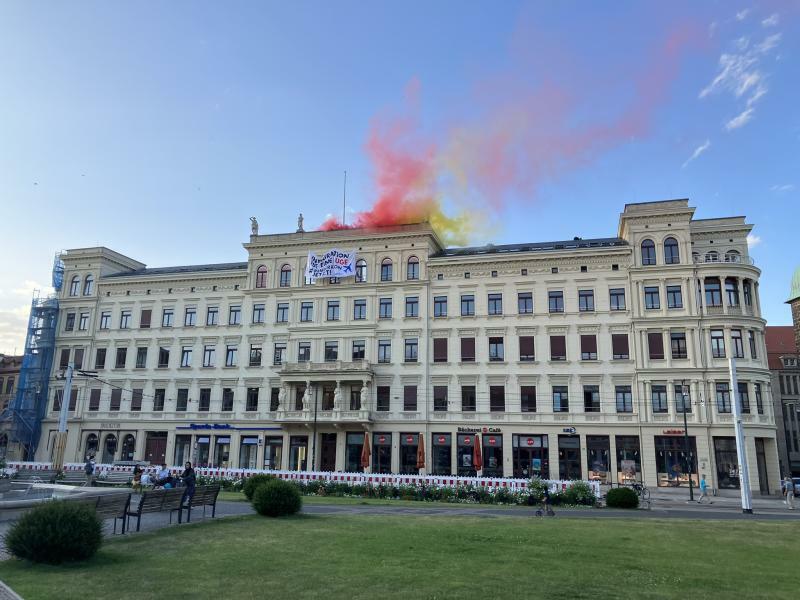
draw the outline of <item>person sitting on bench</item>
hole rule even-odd
[[[156,476],[155,483],[156,486],[160,486],[165,488],[169,487],[169,488],[173,487],[173,478],[165,462],[161,468],[158,472]]]

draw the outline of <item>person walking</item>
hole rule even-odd
[[[189,504],[191,501],[195,492],[196,480],[196,475],[191,462],[185,462],[185,469],[181,476],[185,489],[182,499],[182,504]]]
[[[704,499],[710,504],[711,503],[708,497],[707,488],[708,488],[705,474],[701,475],[701,480],[699,484],[699,488],[701,493],[697,501],[698,504],[702,503]]]
[[[86,478],[86,480],[82,487],[91,487],[94,479],[95,465],[94,455],[88,455],[84,467]]]
[[[784,502],[786,503],[789,510],[794,510],[794,502],[795,492],[794,483],[791,474],[787,474],[784,479],[784,492],[785,498]]]

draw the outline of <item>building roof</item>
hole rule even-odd
[[[581,249],[622,246],[627,246],[628,242],[615,236],[614,238],[599,238],[585,239],[579,238],[571,240],[547,242],[528,243],[497,245],[489,244],[484,246],[447,248],[432,256],[435,258],[504,253],[540,252]]]
[[[765,339],[767,350],[769,368],[772,370],[779,370],[784,368],[780,360],[781,356],[797,354],[798,350],[795,339],[794,326],[767,326],[765,329]]]
[[[800,299],[800,265],[795,270],[792,280],[789,300],[788,298],[787,303],[791,303],[795,300]]]
[[[116,273],[103,276],[104,279],[123,277],[135,277],[159,275],[211,272],[220,271],[239,270],[246,271],[248,264],[247,262],[236,262],[234,263],[224,263],[167,267],[145,268],[133,271]]]

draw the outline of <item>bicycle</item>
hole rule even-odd
[[[650,492],[648,488],[642,483],[633,483],[630,487],[636,492],[640,499],[645,501],[649,501],[650,497]]]

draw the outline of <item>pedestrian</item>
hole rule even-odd
[[[699,486],[700,492],[700,496],[697,501],[698,504],[702,503],[705,498],[710,504],[707,492],[707,487],[706,474],[702,474]]]
[[[95,460],[93,455],[88,455],[84,467],[86,477],[86,482],[82,485],[85,487],[91,487],[94,479],[95,465]]]
[[[181,476],[185,489],[182,500],[182,504],[189,504],[191,501],[195,492],[196,479],[196,475],[191,462],[185,462],[185,469]]]
[[[143,469],[137,464],[134,468],[133,472],[132,487],[134,491],[141,492],[142,488],[142,479]]]
[[[794,510],[794,502],[795,492],[794,483],[791,474],[787,474],[784,479],[784,491],[785,499],[784,501],[787,505],[789,510]]]

